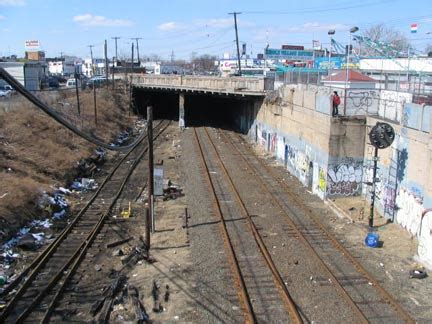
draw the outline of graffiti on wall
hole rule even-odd
[[[376,112],[378,108],[379,95],[379,91],[375,90],[350,90],[348,93],[346,105],[346,115],[363,115],[368,112]]]
[[[421,190],[408,190],[405,188],[401,188],[398,193],[396,200],[397,207],[396,218],[396,222],[409,231],[413,235],[417,235],[419,232],[421,221],[422,215],[424,210],[423,203],[423,197],[416,194],[415,191],[419,192]]]
[[[428,264],[432,268],[432,212],[429,211],[424,214],[421,226],[421,230],[419,234],[418,255],[421,261]]]
[[[412,94],[386,90],[382,90],[381,92],[378,112],[379,116],[392,120],[400,121],[402,108],[405,102],[412,102]]]
[[[310,168],[310,160],[307,154],[299,150],[295,147],[287,144],[287,165],[304,184],[305,184],[309,176]]]
[[[361,162],[357,162],[350,158],[347,158],[339,163],[330,167],[329,168],[327,176],[327,195],[341,195],[350,196],[358,194],[361,192],[361,188],[363,173],[363,166]]]
[[[318,187],[319,191],[323,192],[324,194],[326,191],[327,183],[326,178],[326,174],[324,169],[320,167],[319,170],[319,176]]]

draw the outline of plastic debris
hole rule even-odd
[[[414,269],[409,271],[409,276],[410,278],[419,279],[423,279],[427,277],[427,272],[422,269]]]
[[[368,233],[365,239],[365,242],[366,246],[373,248],[374,248],[378,247],[379,243],[379,235],[376,233]]]

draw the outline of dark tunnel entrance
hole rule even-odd
[[[193,126],[207,126],[229,128],[246,134],[252,126],[262,102],[263,98],[259,97],[236,96],[188,92],[182,93],[177,91],[163,90],[134,89],[134,101],[135,107],[138,113],[146,117],[146,107],[150,105],[153,106],[153,114],[155,119],[169,119],[179,121],[179,105],[181,105],[180,95],[184,97],[184,118],[186,127]]]

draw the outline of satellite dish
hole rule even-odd
[[[372,129],[369,134],[369,138],[372,145],[377,148],[379,149],[383,149],[389,147],[393,142],[395,137],[395,133],[393,127],[387,123],[377,122],[377,123]]]

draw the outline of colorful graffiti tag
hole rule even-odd
[[[345,159],[345,160],[329,168],[327,179],[327,195],[341,195],[350,196],[358,194],[361,192],[361,188],[363,173],[363,167],[362,163],[356,162],[352,159]]]

